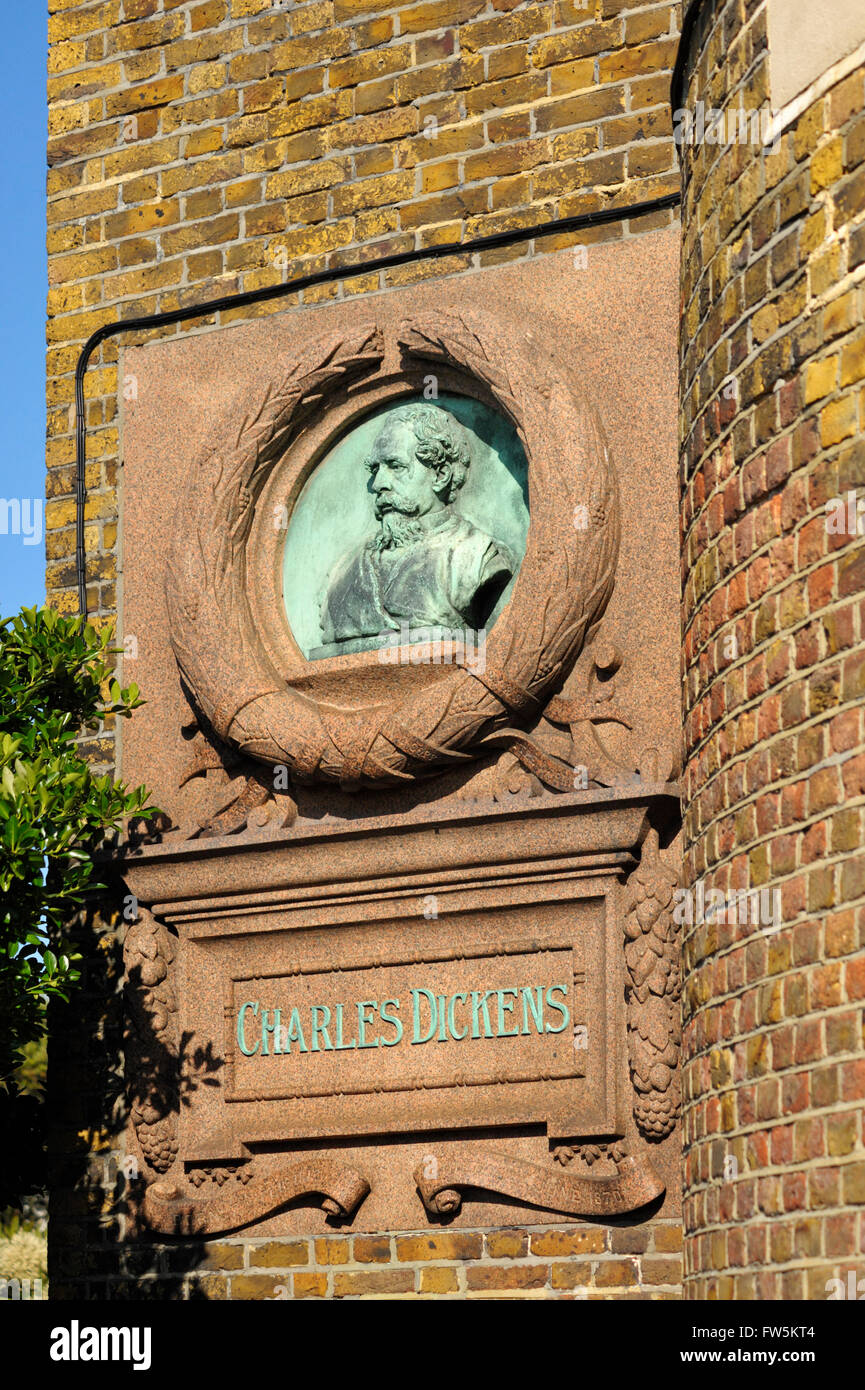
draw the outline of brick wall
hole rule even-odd
[[[85,339],[105,323],[281,282],[295,274],[609,207],[623,208],[623,220],[593,230],[527,240],[506,249],[370,274],[304,292],[303,302],[389,289],[423,276],[470,273],[486,264],[654,230],[672,219],[667,211],[629,222],[626,208],[680,187],[667,100],[680,6],[634,0],[442,0],[389,6],[351,0],[289,4],[254,0],[49,0],[47,585],[50,603],[75,611],[74,370]],[[507,1290],[568,1298],[576,1288],[597,1288],[605,1296],[668,1295],[678,1287],[681,1266],[675,1224],[655,1221],[638,1227],[420,1237],[407,1263],[402,1236],[389,1248],[365,1238],[304,1246],[268,1240],[140,1249],[125,1244],[123,1153],[108,1124],[109,1099],[118,1093],[120,935],[95,924],[81,929],[89,983],[72,1013],[57,1018],[52,1048],[52,1144],[58,1164],[50,1234],[53,1296],[122,1297],[144,1289],[159,1297],[270,1297],[276,1283],[298,1295]],[[117,613],[118,453],[117,339],[95,354],[85,380],[87,427],[87,602],[100,622]],[[90,758],[111,767],[115,752],[110,721],[85,744]],[[220,322],[280,310],[284,302],[222,314]],[[171,333],[218,325],[199,316]]]
[[[143,1262],[140,1249],[128,1245],[120,1260],[98,1259],[94,1247],[89,1252],[88,1298],[96,1300],[284,1300],[306,1298],[416,1297],[585,1299],[610,1298],[668,1299],[680,1297],[682,1229],[679,1221],[656,1221],[638,1228],[582,1226],[454,1232],[426,1231],[418,1234],[337,1236],[306,1239],[229,1239],[192,1246],[179,1242],[149,1247]],[[82,1282],[62,1287],[59,1297],[78,1294]]]
[[[683,669],[686,730],[686,846],[690,880],[723,890],[763,887],[780,892],[780,917],[758,924],[694,923],[685,940],[686,1288],[693,1297],[826,1298],[826,1279],[865,1269],[865,1035],[865,855],[863,844],[865,641],[865,553],[860,536],[827,528],[826,503],[865,485],[865,120],[861,69],[817,99],[781,137],[774,154],[752,144],[684,146],[682,393]],[[766,13],[762,0],[704,4],[686,67],[687,108],[768,105]]]

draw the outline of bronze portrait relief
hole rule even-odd
[[[321,604],[322,645],[310,653],[315,658],[358,649],[364,639],[408,627],[450,632],[482,628],[518,565],[510,549],[461,515],[457,503],[473,460],[469,434],[451,412],[436,403],[420,402],[395,407],[385,415],[365,464],[377,528],[357,547],[351,549],[338,561]]]

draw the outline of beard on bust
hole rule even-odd
[[[375,513],[381,527],[371,543],[373,550],[380,551],[405,546],[421,538],[425,531],[418,517],[418,506],[400,498],[399,504],[392,496],[381,495],[376,499],[374,507]]]

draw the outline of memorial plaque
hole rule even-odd
[[[129,847],[124,872],[141,909],[126,942],[133,1144],[148,1179],[140,1218],[156,1231],[408,1229],[443,1220],[490,1225],[625,1214],[665,1200],[677,1113],[678,975],[672,901],[676,880],[676,620],[665,599],[676,578],[674,380],[655,380],[657,354],[639,352],[646,321],[668,331],[676,296],[665,234],[598,254],[595,276],[581,280],[569,255],[487,272],[459,287],[426,286],[126,352],[140,387],[124,418],[126,573],[123,632],[138,636],[137,678],[149,701],[124,741],[124,777],[147,781],[168,819],[157,835]],[[637,286],[654,313],[635,325],[624,307]],[[202,410],[190,415],[177,383],[198,381]]]

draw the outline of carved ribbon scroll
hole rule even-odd
[[[323,1210],[332,1217],[349,1218],[371,1190],[368,1180],[352,1167],[322,1156],[314,1156],[288,1164],[278,1172],[259,1179],[254,1178],[241,1189],[212,1197],[194,1198],[186,1186],[165,1179],[151,1184],[145,1196],[144,1216],[149,1229],[166,1234],[216,1234],[243,1227],[261,1219],[292,1201],[302,1198],[320,1197]]]
[[[413,1176],[424,1205],[431,1215],[453,1215],[460,1209],[463,1189],[479,1189],[504,1195],[539,1208],[570,1215],[602,1217],[624,1214],[639,1209],[662,1194],[666,1188],[645,1157],[633,1158],[622,1152],[618,1157],[615,1174],[599,1177],[549,1167],[477,1146],[449,1149],[441,1157],[431,1153]]]

